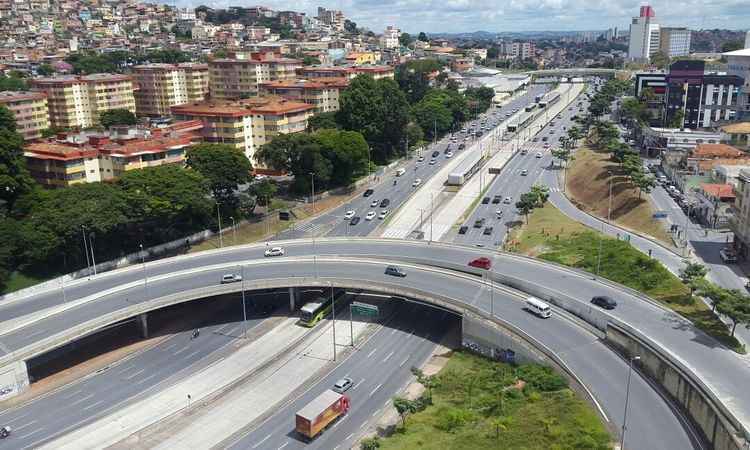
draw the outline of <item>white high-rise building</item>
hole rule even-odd
[[[683,27],[679,28],[669,27],[662,27],[660,30],[660,49],[667,57],[672,58],[680,56],[688,56],[690,52],[691,36],[691,30]]]
[[[383,48],[398,48],[400,44],[399,43],[399,38],[401,34],[400,30],[397,28],[392,26],[388,26],[385,30],[383,34],[380,39],[380,46]]]
[[[649,5],[640,7],[640,17],[634,17],[630,26],[629,50],[628,55],[631,60],[642,61],[648,61],[650,57],[660,49],[660,26],[656,20],[654,11]]]

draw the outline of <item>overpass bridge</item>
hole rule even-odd
[[[718,448],[740,449],[750,421],[750,393],[743,388],[750,373],[749,364],[686,321],[639,293],[582,272],[525,257],[450,244],[380,239],[331,238],[274,243],[285,247],[287,256],[273,259],[263,258],[264,244],[235,247],[162,260],[110,272],[67,285],[65,294],[55,288],[0,305],[0,383],[10,383],[12,390],[4,396],[15,395],[28,385],[25,364],[29,359],[125,319],[137,317],[145,334],[148,328],[148,313],[162,307],[224,293],[273,288],[289,289],[290,309],[296,308],[295,288],[302,286],[328,286],[357,289],[411,298],[452,310],[464,317],[464,341],[492,351],[499,334],[509,337],[501,341],[522,355],[555,363],[586,388],[607,419],[616,421],[619,403],[610,392],[617,389],[617,364],[623,365],[605,345],[588,345],[586,352],[571,351],[581,343],[581,336],[572,337],[572,322],[558,313],[553,320],[542,321],[523,311],[523,295],[534,295],[587,322],[609,345],[628,355],[639,354],[644,358],[643,371],[663,385],[675,403],[684,406],[706,439]],[[675,430],[646,408],[640,412],[640,439],[663,442],[665,430]],[[618,309],[609,313],[590,306],[588,301],[594,295],[609,295],[618,299]],[[465,265],[477,256],[491,256],[494,268],[487,273]],[[242,284],[218,284],[223,273],[243,271],[245,278]],[[392,278],[383,273],[386,264],[398,264],[407,271],[407,278]],[[676,448],[688,448],[683,435],[669,435]]]

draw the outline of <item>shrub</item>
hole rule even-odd
[[[517,368],[516,375],[527,383],[526,388],[534,389],[545,392],[556,391],[567,387],[567,381],[560,375],[554,372],[550,367],[534,365],[522,365]]]

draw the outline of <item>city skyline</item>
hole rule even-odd
[[[541,1],[517,0],[499,10],[493,3],[476,0],[450,0],[446,1],[428,0],[386,0],[382,1],[362,0],[267,0],[261,5],[278,10],[292,10],[305,12],[313,18],[319,5],[329,9],[339,9],[360,26],[379,32],[388,25],[394,25],[407,32],[452,33],[482,31],[492,32],[579,31],[605,30],[614,26],[626,31],[633,16],[637,16],[639,7],[648,3],[653,7],[661,23],[673,26],[684,26],[694,29],[728,28],[742,30],[750,28],[750,10],[740,0],[715,0],[708,9],[706,3],[698,0],[685,0],[677,10],[666,0],[646,2],[627,0],[593,3],[580,0],[547,0]],[[175,0],[171,3],[183,7],[196,7],[202,5],[218,8],[237,6],[236,2],[225,0],[210,2],[195,0]],[[256,6],[254,2],[242,6]],[[710,15],[702,13],[710,9]]]

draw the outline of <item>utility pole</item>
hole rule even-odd
[[[243,334],[243,338],[247,338],[247,330],[248,332],[247,324],[246,301],[244,286],[244,265],[241,265],[241,293],[242,297],[243,315],[243,321],[244,327]]]
[[[216,202],[217,206],[217,210],[218,228],[218,232],[219,238],[220,248],[223,248],[222,225],[221,227],[220,205],[218,201]]]
[[[84,225],[81,225],[83,241],[84,245],[84,252],[86,260],[87,266],[87,271],[90,278],[91,275],[91,271],[89,255],[88,251],[88,247],[86,238],[85,227]]]
[[[625,404],[624,411],[624,415],[621,434],[621,438],[620,449],[624,450],[625,435],[627,427],[626,425],[628,409],[629,397],[630,381],[632,373],[633,362],[641,359],[640,356],[634,356],[629,359],[629,368],[627,382]]]
[[[144,249],[143,244],[139,244],[141,255],[142,265],[143,269],[144,283],[144,300],[148,299],[147,298],[147,274],[145,260]]]
[[[332,321],[333,343],[333,360],[336,361],[336,342],[335,319],[335,311],[334,290],[331,282],[329,282],[330,291],[330,295],[332,306]]]

